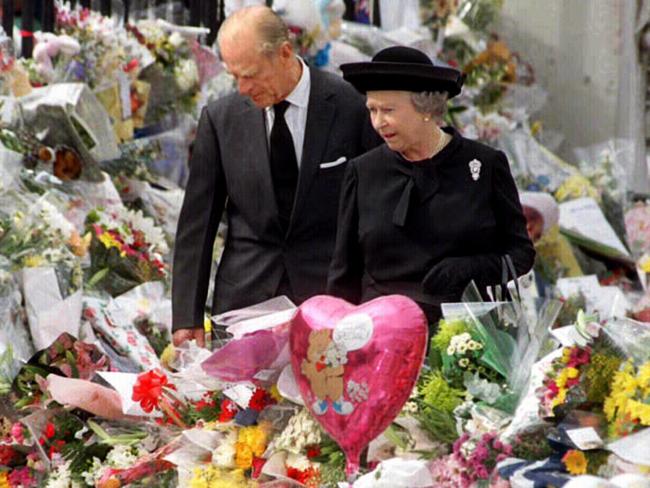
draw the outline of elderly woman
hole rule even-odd
[[[482,288],[502,282],[503,262],[511,261],[518,276],[531,270],[535,255],[508,162],[503,153],[461,136],[452,127],[438,128],[447,100],[460,92],[463,76],[454,69],[435,66],[425,54],[415,49],[403,47],[392,47],[380,51],[370,62],[342,65],[343,77],[365,95],[373,126],[386,143],[349,162],[341,191],[336,245],[328,281],[328,292],[357,304],[381,295],[404,294],[418,302],[431,322],[436,323],[441,314],[440,303],[459,300],[465,287],[473,280]]]

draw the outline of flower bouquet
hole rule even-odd
[[[29,405],[39,405],[44,397],[46,389],[45,378],[51,373],[70,378],[91,379],[97,371],[105,371],[110,367],[107,357],[100,352],[97,347],[78,340],[68,334],[62,334],[53,344],[46,349],[38,352],[23,366],[14,381],[12,387],[12,396],[18,409]]]
[[[152,219],[144,216],[141,211],[133,211],[122,208],[107,210],[97,208],[89,213],[87,220],[87,228],[92,237],[90,248],[91,263],[88,273],[87,286],[103,289],[113,296],[122,294],[138,285],[148,281],[165,280],[167,276],[167,269],[162,256],[169,252],[163,231],[155,225]]]
[[[143,68],[139,79],[150,84],[149,105],[145,122],[148,125],[159,122],[165,115],[173,113],[175,109],[189,113],[194,111],[196,100],[196,96],[200,88],[199,70],[193,54],[192,44],[198,42],[194,39],[189,39],[177,31],[171,32],[165,29],[161,23],[147,20],[141,20],[137,24],[126,27],[136,40],[148,49],[155,62]]]

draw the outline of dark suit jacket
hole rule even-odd
[[[445,129],[454,135],[449,144],[432,159],[416,164],[407,161],[383,145],[349,162],[342,188],[336,247],[331,266],[328,287],[330,293],[356,303],[392,293],[408,295],[421,305],[430,320],[436,320],[440,313],[440,303],[458,300],[466,285],[473,279],[479,287],[501,283],[502,271],[501,256],[507,254],[512,258],[517,275],[524,274],[532,268],[535,254],[533,245],[528,236],[517,190],[504,154],[480,143],[463,138],[454,129]],[[469,166],[473,159],[481,163],[478,179],[474,179]]]
[[[300,301],[325,291],[328,268],[334,246],[340,185],[347,163],[328,167],[320,165],[344,157],[350,159],[375,146],[380,142],[370,125],[363,98],[347,83],[335,75],[310,69],[311,85],[303,152],[293,211],[286,235],[281,229],[271,176],[264,115],[248,98],[235,94],[209,104],[202,112],[190,164],[190,174],[177,231],[173,268],[173,329],[196,327],[202,325],[209,280],[213,247],[218,226],[225,206],[228,222],[228,232],[224,251],[217,271],[212,311],[216,313],[254,304],[273,297],[285,271],[295,298]]]

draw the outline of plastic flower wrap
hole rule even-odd
[[[441,356],[442,374],[455,388],[464,387],[472,395],[505,412],[513,412],[527,385],[532,365],[538,357],[550,326],[555,320],[560,308],[560,302],[556,300],[538,300],[533,310],[524,309],[519,302],[484,303],[475,285],[470,285],[463,295],[465,303],[442,306],[445,319],[439,333],[432,341],[433,350]],[[445,328],[444,322],[451,322]]]
[[[168,248],[163,231],[155,225],[152,219],[143,215],[141,211],[133,211],[122,208],[118,208],[108,211],[99,208],[88,214],[87,227],[92,236],[90,247],[91,264],[88,284],[105,290],[113,296],[119,295],[138,285],[148,281],[163,280],[167,278],[167,269],[162,256],[168,252]]]
[[[21,363],[28,360],[34,353],[33,346],[29,332],[25,322],[25,316],[21,304],[22,298],[17,281],[9,270],[9,264],[4,258],[0,256],[0,396],[8,392],[13,380],[18,373]]]

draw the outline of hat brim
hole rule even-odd
[[[447,92],[449,99],[460,93],[464,80],[464,75],[456,69],[422,64],[386,62],[362,62],[344,64],[340,66],[343,73],[343,78],[350,83],[360,92],[365,94],[369,91],[391,90],[416,92],[431,91]]]

